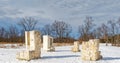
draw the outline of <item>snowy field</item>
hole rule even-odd
[[[42,51],[41,56],[41,58],[39,59],[29,61],[25,61],[17,60],[16,57],[16,53],[20,51],[25,49],[24,47],[18,48],[0,48],[0,63],[120,63],[120,48],[118,47],[109,46],[105,46],[105,44],[100,44],[100,48],[101,54],[103,57],[104,58],[98,61],[82,61],[81,58],[81,52],[79,52],[75,53],[71,52],[71,47],[73,46],[62,46],[56,47],[56,51],[54,52],[46,52]]]

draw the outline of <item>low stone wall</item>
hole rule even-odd
[[[82,60],[95,61],[101,59],[103,57],[99,54],[101,53],[99,50],[99,44],[100,40],[98,39],[92,39],[86,42],[82,42],[82,45],[81,54],[82,52],[81,56]]]

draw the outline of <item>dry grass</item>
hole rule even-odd
[[[0,42],[0,44],[12,44],[10,47],[12,48],[21,47],[19,46],[24,46],[25,44],[26,43],[21,43],[9,42]],[[53,43],[54,46],[68,46],[73,45],[73,43]],[[7,48],[5,47],[7,46],[4,45],[0,46],[0,48]],[[41,44],[41,47],[43,47],[43,44]],[[16,44],[17,44],[17,46],[13,45]]]
[[[21,43],[16,46],[23,46],[25,45]]]
[[[5,45],[1,45],[0,48],[6,48],[6,46]]]
[[[0,44],[25,44],[22,42],[0,42]]]
[[[54,43],[54,46],[68,46],[73,45],[73,43]]]
[[[11,44],[10,48],[16,48],[24,45],[24,43],[11,42],[0,42],[0,48],[7,48],[6,44]],[[16,44],[18,45],[15,45]]]
[[[11,45],[11,48],[17,48],[17,46],[13,45]]]
[[[73,45],[73,43],[53,43],[53,46],[69,46]],[[43,47],[43,43],[42,42],[41,47]]]

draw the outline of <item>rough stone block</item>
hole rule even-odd
[[[79,41],[75,41],[74,44],[73,48],[72,46],[72,51],[75,52],[80,52],[79,47]]]
[[[27,31],[25,32],[25,36],[26,50],[24,51],[20,51],[22,52],[17,53],[16,58],[20,60],[27,60],[28,61],[32,59],[40,58],[41,50],[41,45],[40,47],[41,43],[41,37],[39,32],[37,31]]]
[[[48,35],[44,35],[43,38],[43,50],[46,51],[50,52],[55,51],[55,49],[53,45],[53,37],[52,37]]]
[[[99,39],[92,39],[90,40],[82,43],[81,55],[82,53],[81,58],[83,60],[95,61],[101,59],[103,57],[99,54],[101,53],[99,50],[99,41],[100,43]]]

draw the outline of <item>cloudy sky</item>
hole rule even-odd
[[[29,16],[34,17],[39,20],[39,21],[42,25],[41,26],[48,23],[52,23],[55,20],[59,20],[64,21],[72,25],[74,29],[77,29],[78,25],[82,24],[83,23],[86,16],[90,16],[94,18],[95,23],[99,24],[107,21],[111,19],[118,19],[116,18],[120,17],[120,0],[0,0],[0,22],[1,26],[5,24],[9,24],[18,22],[22,17]]]

